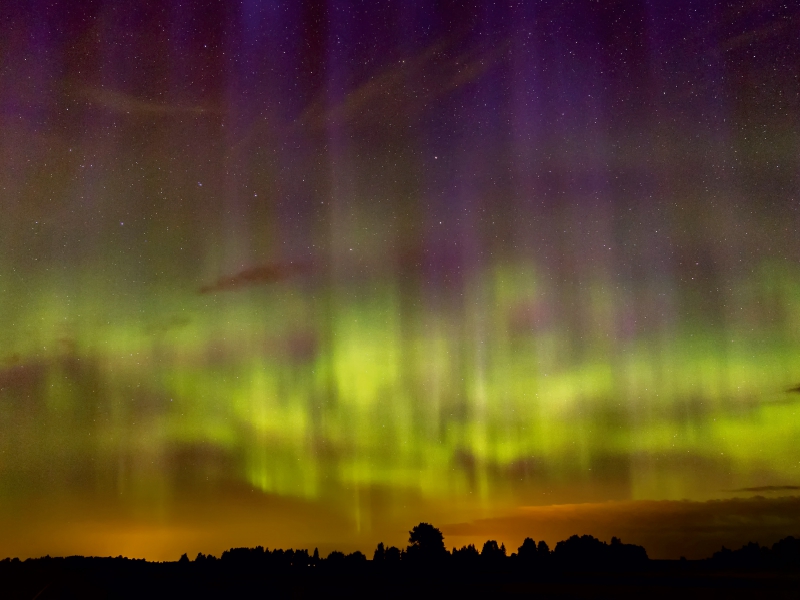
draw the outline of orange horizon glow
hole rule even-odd
[[[78,515],[68,522],[56,513],[53,520],[41,520],[33,530],[5,520],[3,526],[5,534],[0,543],[0,557],[37,558],[46,554],[53,556],[121,556],[158,561],[175,561],[185,552],[192,558],[199,552],[220,556],[223,551],[235,547],[318,549],[323,557],[333,550],[348,552],[359,550],[369,558],[378,542],[405,549],[411,524],[405,525],[399,519],[377,524],[368,532],[355,533],[344,515],[324,514],[323,508],[310,504],[301,509],[288,502],[274,503],[265,498],[230,498],[212,510],[197,503],[187,503],[173,514],[146,516],[130,511],[123,519],[109,512],[101,517],[65,507],[64,514]],[[705,558],[725,545],[732,549],[753,541],[769,546],[792,530],[800,534],[800,496],[768,498],[756,496],[704,502],[676,501],[625,501],[520,507],[496,516],[448,523],[446,509],[432,510],[428,514],[438,514],[438,520],[419,516],[420,521],[432,522],[442,530],[448,550],[473,543],[480,548],[490,538],[506,545],[508,553],[514,552],[526,537],[546,541],[552,550],[557,542],[574,535],[589,534],[608,542],[613,535],[628,543],[643,545],[652,559]]]

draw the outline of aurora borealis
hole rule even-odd
[[[0,557],[69,553],[128,555],[159,559],[244,545],[372,549],[378,541],[401,544],[409,527],[423,519],[469,541],[470,522],[515,548],[526,535],[551,536],[507,526],[522,511],[562,515],[566,505],[618,516],[609,531],[640,509],[649,524],[671,511],[756,503],[764,509],[748,521],[766,544],[800,530],[787,505],[800,489],[800,42],[800,8],[780,1],[500,2],[100,1],[13,2],[0,18],[0,524]],[[743,518],[725,517],[733,529],[710,540],[736,540]],[[679,545],[649,546],[651,556],[670,556]]]

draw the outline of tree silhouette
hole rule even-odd
[[[506,549],[504,544],[498,545],[497,540],[489,540],[485,542],[481,551],[481,559],[488,564],[498,564],[506,558]]]
[[[647,562],[647,553],[643,547],[630,544],[623,544],[617,537],[613,538],[610,545],[590,535],[577,536],[573,535],[569,539],[558,542],[554,551],[554,557],[562,565],[571,568],[585,569],[614,568],[637,566]]]
[[[537,553],[537,548],[536,543],[531,537],[526,537],[522,545],[518,549],[518,555],[520,559],[527,563],[532,562],[536,559]]]
[[[349,565],[354,566],[365,564],[367,559],[363,553],[359,551],[355,551],[345,556],[345,560]]]
[[[771,552],[774,563],[783,567],[792,565],[800,569],[800,538],[796,538],[791,535],[773,544]]]
[[[320,563],[318,550],[312,558],[306,549],[230,548],[218,558],[200,553],[192,563],[185,554],[176,562],[157,563],[123,558],[45,557],[23,561],[8,558],[0,561],[0,597],[33,598],[43,589],[44,581],[54,582],[41,597],[170,597],[213,598],[224,590],[224,597],[254,597],[269,592],[279,598],[301,591],[305,594],[347,597],[375,596],[385,589],[397,596],[424,595],[434,589],[447,589],[450,596],[494,595],[510,582],[558,582],[567,586],[576,584],[603,597],[618,589],[613,597],[647,594],[644,573],[656,574],[653,591],[665,584],[685,597],[704,597],[708,590],[695,587],[696,574],[712,574],[718,591],[739,589],[744,584],[753,597],[797,597],[797,571],[800,566],[800,539],[786,537],[768,548],[751,541],[737,550],[723,549],[707,560],[662,561],[658,564],[649,563],[644,548],[612,538],[609,544],[589,535],[575,536],[558,543],[551,554],[546,543],[526,538],[515,555],[507,556],[504,545],[489,539],[480,552],[471,544],[447,554],[440,530],[423,523],[410,532],[410,554],[419,560],[406,569],[406,556],[399,548],[378,544],[375,555],[378,565],[371,565],[360,551],[345,554],[334,550]],[[631,583],[637,588],[624,588]]]
[[[345,554],[342,552],[334,550],[334,551],[330,552],[326,558],[326,561],[333,564],[341,563],[345,558]]]
[[[537,555],[542,558],[550,555],[550,550],[547,544],[543,539],[537,544]]]
[[[464,546],[460,549],[454,548],[452,552],[453,556],[460,560],[470,560],[478,558],[481,554],[479,552],[473,544],[469,544],[468,546]]]
[[[409,540],[410,544],[407,548],[407,555],[411,560],[434,561],[442,559],[447,553],[444,543],[444,537],[441,531],[437,528],[427,523],[422,522],[413,528],[409,533]]]
[[[387,565],[396,565],[400,563],[403,557],[403,553],[398,547],[392,546],[385,550],[384,560]]]
[[[373,561],[377,563],[385,560],[386,551],[383,543],[381,541],[377,546],[373,554]]]

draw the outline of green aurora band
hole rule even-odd
[[[780,265],[765,264],[756,274],[729,286],[732,310],[720,328],[681,320],[669,332],[645,330],[623,341],[613,338],[614,322],[624,319],[625,291],[615,293],[598,281],[580,308],[593,317],[576,357],[567,346],[569,324],[532,315],[549,294],[534,264],[497,264],[465,284],[462,310],[427,308],[400,322],[400,293],[390,280],[313,294],[291,281],[229,293],[181,296],[152,290],[146,300],[150,313],[126,304],[125,295],[80,282],[75,300],[64,302],[66,283],[46,280],[29,290],[30,302],[10,302],[25,293],[6,284],[5,307],[18,306],[14,321],[1,335],[9,364],[4,372],[3,395],[12,412],[4,415],[2,495],[22,493],[17,476],[42,470],[60,473],[66,486],[71,471],[91,468],[99,485],[114,470],[116,488],[169,490],[172,474],[151,469],[179,445],[235,457],[235,476],[268,493],[322,500],[331,489],[378,486],[414,490],[423,496],[454,501],[468,497],[479,506],[529,501],[539,489],[614,479],[612,496],[636,499],[702,499],[764,479],[792,480],[798,470],[794,440],[800,439],[797,395],[787,393],[800,369],[800,275]]]
[[[453,10],[448,3],[383,3],[367,10],[328,10],[337,2],[150,3],[101,1],[94,3],[33,3],[13,9],[0,29],[0,522],[0,553],[133,552],[161,559],[183,551],[219,552],[233,544],[349,544],[362,550],[423,520],[444,526],[495,517],[523,507],[638,501],[729,499],[757,487],[787,491],[800,484],[800,80],[796,7],[777,2],[575,3],[524,2]],[[286,524],[317,523],[291,538],[277,525]],[[117,551],[114,526],[135,540]],[[248,513],[250,497],[265,503]]]

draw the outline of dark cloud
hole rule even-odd
[[[758,493],[769,492],[796,491],[800,491],[800,486],[794,485],[783,485],[779,486],[766,486],[750,487],[731,490],[731,492],[754,492]]]
[[[191,321],[188,317],[182,316],[175,316],[154,322],[147,326],[146,330],[148,333],[161,334],[179,330],[189,325]]]
[[[6,359],[7,363],[13,363],[8,368],[0,368],[0,393],[6,391],[25,392],[29,392],[40,387],[44,382],[46,376],[48,364],[44,361],[37,361],[26,363],[19,363],[19,359],[16,355],[12,358]]]
[[[651,558],[703,558],[709,556],[723,545],[733,549],[753,540],[767,546],[788,535],[800,536],[800,496],[769,498],[757,496],[703,502],[685,501],[631,501],[522,507],[507,516],[441,526],[448,546],[482,542],[489,538],[505,542],[508,547],[517,548],[526,536],[545,540],[551,545],[574,534],[590,534],[605,540],[618,535],[624,542],[644,545]]]
[[[297,275],[308,273],[310,269],[310,265],[306,263],[275,263],[263,265],[244,270],[231,276],[223,277],[211,284],[203,286],[199,289],[199,293],[204,294],[226,291],[232,291],[248,286],[268,284],[283,281]]]

